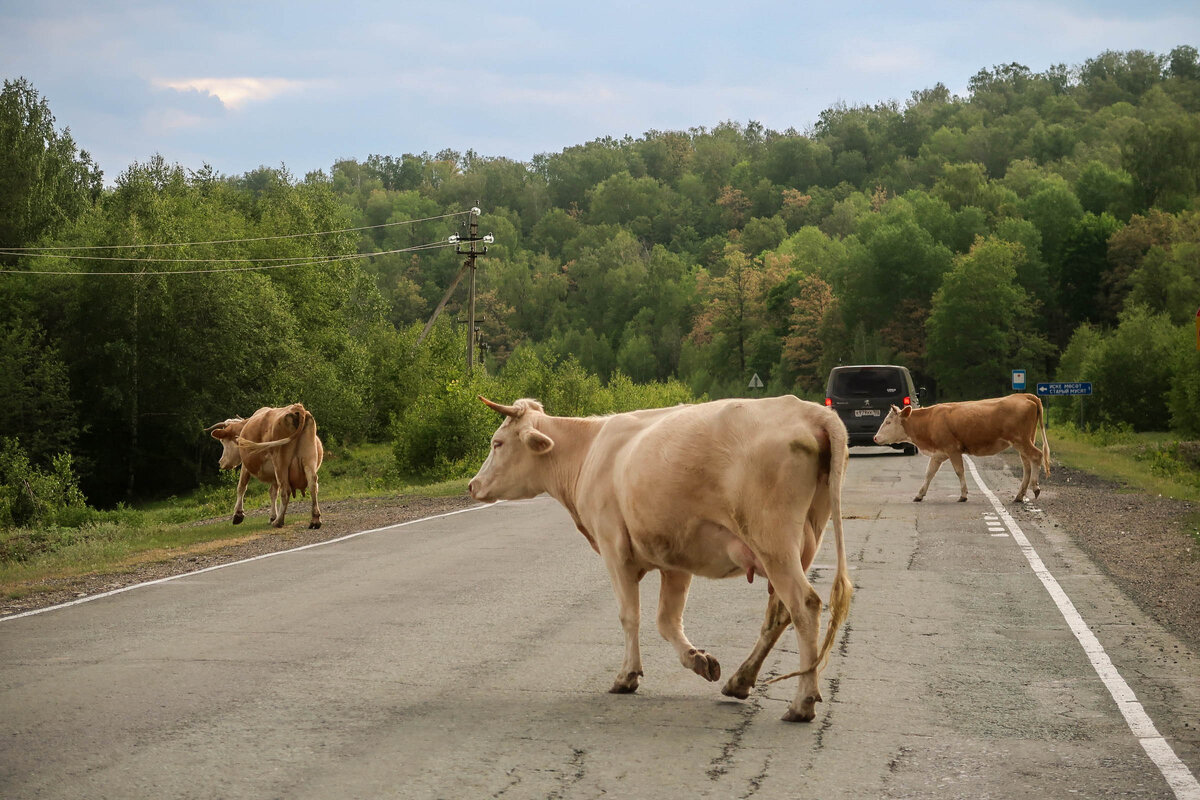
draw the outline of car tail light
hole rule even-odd
[[[906,395],[903,399],[903,405],[907,407],[911,405],[911,397]]]
[[[826,397],[825,399],[825,403],[826,407],[832,407],[833,402],[831,397]]]

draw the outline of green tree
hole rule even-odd
[[[81,214],[99,196],[102,174],[87,152],[78,150],[69,129],[55,130],[54,118],[47,103],[26,79],[5,80],[0,96],[0,249],[33,245],[43,235],[52,233]],[[0,264],[13,264],[16,258],[0,254]]]
[[[1025,258],[1021,244],[990,238],[978,242],[970,253],[956,258],[954,266],[935,295],[927,324],[928,362],[943,394],[959,400],[1003,395],[1012,366],[1021,365],[1031,368],[1042,363],[1051,350],[1034,326],[1037,304],[1016,282],[1016,267]]]

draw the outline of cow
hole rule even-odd
[[[924,482],[913,501],[922,501],[934,476],[944,461],[949,459],[960,481],[960,503],[968,499],[963,467],[962,454],[981,456],[997,454],[1011,446],[1020,453],[1024,476],[1013,502],[1022,502],[1030,486],[1035,500],[1039,495],[1038,466],[1048,477],[1050,456],[1042,402],[1035,394],[1022,393],[983,400],[945,403],[919,408],[892,406],[873,439],[879,445],[909,442],[930,458]],[[1044,448],[1039,449],[1034,442],[1040,429]]]
[[[564,506],[589,544],[604,560],[617,600],[625,641],[624,659],[610,692],[634,693],[643,675],[639,646],[639,581],[653,569],[662,573],[657,630],[675,649],[681,664],[712,683],[721,677],[719,660],[686,639],[681,619],[693,575],[715,578],[766,576],[769,585],[766,616],[751,654],[722,688],[723,694],[745,700],[753,687],[764,660],[790,622],[798,636],[800,669],[775,680],[799,676],[799,686],[783,720],[811,721],[821,697],[817,680],[849,607],[853,588],[849,580],[841,517],[840,495],[848,456],[846,428],[834,411],[792,396],[726,400],[584,418],[550,416],[536,399],[521,399],[508,406],[478,398],[505,418],[492,437],[490,453],[468,487],[471,497],[482,502],[524,499],[547,493]],[[806,578],[831,515],[836,538],[837,570],[830,596],[830,622],[818,647],[822,600]]]
[[[241,467],[232,524],[238,525],[244,520],[243,503],[249,480],[252,476],[270,486],[270,520],[275,528],[282,528],[290,497],[310,491],[312,504],[310,529],[321,528],[317,473],[323,459],[323,448],[313,416],[301,403],[279,408],[265,407],[259,409],[248,419],[233,417],[204,429],[222,444],[223,450],[219,463],[221,470]]]

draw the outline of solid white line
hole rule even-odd
[[[263,559],[341,542],[361,536],[410,525],[492,507],[493,505],[482,504],[463,509],[368,530],[356,532],[332,539],[292,548],[259,555],[237,561],[216,565],[185,573],[127,586],[101,593],[90,595],[60,604],[1,617],[0,623],[73,606],[140,588],[168,582]]]
[[[980,489],[988,498],[1009,529],[1033,570],[1056,604],[1098,675],[1108,689],[1130,730],[1138,739],[1147,754],[1159,769],[1179,800],[1200,800],[1200,783],[1160,734],[1130,687],[1120,674],[1098,640],[1088,627],[1068,596],[1040,558],[1013,518],[997,497],[984,483],[972,459],[963,457]]]

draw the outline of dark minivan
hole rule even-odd
[[[920,403],[912,378],[906,367],[893,365],[855,365],[834,367],[831,371],[827,383],[825,404],[839,414],[848,431],[850,446],[874,446],[873,438],[892,405],[919,407]],[[913,444],[890,445],[912,456],[918,451]]]

